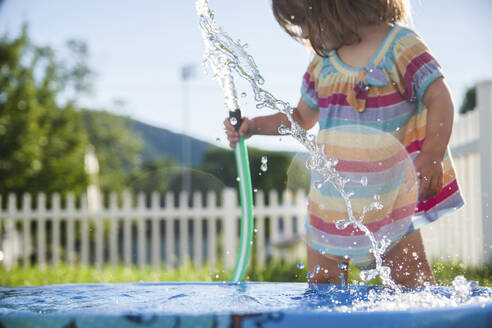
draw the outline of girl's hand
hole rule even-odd
[[[228,139],[230,143],[230,148],[234,148],[236,144],[239,140],[239,136],[244,136],[242,137],[248,138],[254,133],[250,132],[253,130],[253,121],[246,117],[243,117],[243,121],[240,127],[239,132],[239,133],[236,131],[234,126],[230,123],[229,118],[226,118],[224,122],[225,130]]]
[[[443,185],[443,170],[442,157],[428,152],[421,151],[419,155],[414,159],[414,163],[416,170],[418,179],[420,179],[420,184],[419,197],[420,201],[426,201],[430,198],[435,196],[439,194],[442,189]]]

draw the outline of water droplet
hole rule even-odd
[[[234,126],[238,123],[237,119],[235,117],[231,117],[229,120],[230,123]]]
[[[336,222],[336,228],[339,230],[343,230],[349,225],[350,225],[351,222],[348,220],[339,220],[337,221]]]
[[[266,163],[262,163],[260,167],[261,171],[266,172],[268,169],[268,165]]]
[[[258,190],[259,189],[255,188],[253,190],[254,193],[258,192]]]
[[[236,181],[240,181],[240,177],[238,177],[237,176]]]
[[[325,269],[324,272],[326,275],[328,273],[328,269]]]
[[[365,175],[364,177],[362,177],[360,181],[361,185],[365,187],[365,185],[366,187],[368,183],[368,179]]]
[[[220,140],[219,136],[218,138],[217,136],[216,141],[219,142]]]
[[[370,270],[361,270],[360,275],[361,280],[366,281],[368,281],[372,279],[377,275],[377,271],[374,269]]]
[[[382,162],[378,162],[378,165],[381,166],[382,166],[383,163]]]
[[[314,268],[314,272],[317,274],[318,274],[321,268],[320,265],[316,265]]]
[[[242,92],[241,95],[241,97],[245,98],[247,95],[247,93],[246,92]]]
[[[339,269],[340,269],[344,271],[347,270],[347,265],[345,263],[341,262],[340,261],[338,265]]]
[[[291,15],[290,18],[292,22],[295,18],[295,15]]]
[[[388,266],[381,266],[379,273],[382,277],[387,279],[390,278],[391,270]]]
[[[375,202],[371,204],[373,208],[378,209],[376,210],[381,210],[383,208],[383,204],[382,203],[378,201],[379,202]]]
[[[307,274],[307,278],[310,279],[312,279],[314,277],[314,273],[312,272],[308,272]]]
[[[297,268],[302,270],[303,268],[304,270],[304,264],[302,262],[298,262],[300,263],[297,263]]]
[[[412,252],[412,256],[415,257],[413,258],[417,260],[419,257],[417,253],[416,252]]]
[[[218,273],[215,277],[217,280],[219,277]]]
[[[258,232],[258,228],[254,228],[253,232],[254,231],[256,234]]]
[[[284,135],[290,134],[291,132],[291,131],[288,127],[283,124],[281,124],[278,129],[279,134]]]
[[[263,164],[265,164],[269,161],[268,160],[267,156],[262,156],[261,159],[261,163]]]

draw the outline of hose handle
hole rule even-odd
[[[234,118],[236,119],[236,124],[233,124],[234,127],[237,132],[239,132],[240,127],[242,124],[243,120],[242,116],[241,111],[240,109],[237,109],[233,111],[229,111],[229,119]],[[232,125],[232,122],[231,123]]]

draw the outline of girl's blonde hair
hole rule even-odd
[[[306,30],[311,48],[320,56],[325,56],[324,51],[338,48],[342,46],[356,43],[360,41],[358,30],[360,26],[384,23],[406,22],[407,12],[407,0],[272,0],[272,7],[275,18],[288,34],[300,41],[302,40],[301,28]]]

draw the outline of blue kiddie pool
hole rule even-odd
[[[303,283],[147,283],[125,284],[72,284],[32,287],[0,288],[0,328],[25,327],[95,327],[297,327],[492,327],[492,289],[478,287],[462,290],[451,287],[436,287],[406,292],[399,295],[381,287],[353,285],[345,287],[330,285],[322,285],[314,289]]]

